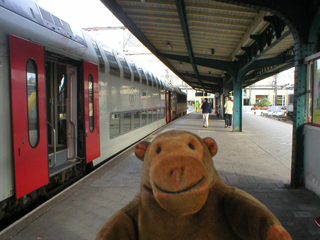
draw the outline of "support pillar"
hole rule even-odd
[[[303,128],[306,121],[306,108],[307,78],[307,65],[304,65],[300,60],[296,66],[295,75],[295,83],[294,102],[293,125],[292,155],[291,183],[292,187],[297,187],[303,184],[304,166],[304,139]]]
[[[233,131],[236,132],[242,132],[242,102],[243,104],[242,95],[242,80],[239,76],[237,79],[237,81],[233,80],[234,98],[234,102],[233,121]]]

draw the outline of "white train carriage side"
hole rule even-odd
[[[45,195],[47,188],[64,182],[73,177],[81,174],[85,169],[101,162],[132,144],[165,124],[172,119],[166,119],[166,113],[171,111],[166,101],[173,90],[168,88],[167,84],[161,81],[150,72],[138,67],[123,55],[96,41],[82,32],[71,28],[67,23],[43,9],[31,0],[6,0],[0,2],[0,110],[1,114],[0,139],[0,220],[6,215],[24,207],[40,195]]]

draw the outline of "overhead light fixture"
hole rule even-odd
[[[173,48],[170,43],[171,42],[167,42],[167,44],[166,44],[168,48],[172,50]]]
[[[215,49],[213,48],[211,48],[211,54],[215,54]]]

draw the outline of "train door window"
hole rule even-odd
[[[93,78],[92,74],[89,74],[88,79],[88,83],[89,85],[88,90],[89,108],[89,128],[92,133],[94,130],[94,85]]]
[[[136,66],[135,63],[131,62],[130,61],[130,65],[133,72],[134,77],[134,81],[139,83],[140,81],[140,77]]]
[[[146,125],[147,123],[147,111],[142,111],[141,113],[142,125]]]
[[[147,83],[147,79],[145,74],[143,70],[143,69],[140,68],[139,71],[141,76],[142,82],[142,84],[146,85]]]
[[[97,42],[93,40],[91,40],[97,56],[98,57],[99,65],[100,72],[104,73],[105,71],[105,65],[102,55],[98,46]]]
[[[134,129],[135,129],[140,127],[140,111],[136,111],[138,112],[134,112]]]
[[[124,113],[123,116],[123,128],[124,132],[127,132],[131,130],[131,112],[127,112],[129,113]]]
[[[112,50],[104,46],[103,49],[108,60],[110,68],[110,73],[111,75],[119,77],[120,75],[120,69],[117,61]]]
[[[148,110],[148,123],[151,123],[152,121],[152,110]]]
[[[67,138],[67,132],[66,128],[67,120],[67,94],[68,92],[66,75],[67,76],[66,70],[66,66],[64,65],[57,64],[57,82],[56,86],[57,96],[57,118],[58,128],[57,126],[58,134],[58,147],[64,147],[66,146]]]
[[[157,121],[157,109],[155,109],[152,111],[153,115],[153,121]]]
[[[33,59],[29,59],[27,63],[27,86],[28,108],[28,121],[29,137],[29,141],[30,145],[34,148],[38,145],[39,141],[39,112],[38,105],[39,107],[38,100],[38,81],[37,66],[34,60]]]
[[[118,113],[114,113],[116,114],[111,114],[110,125],[110,137],[114,137],[120,134],[120,114]]]
[[[129,66],[125,58],[119,54],[117,55],[119,59],[123,70],[125,80],[126,79],[131,80],[131,72],[129,68]]]

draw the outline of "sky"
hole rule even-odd
[[[123,25],[108,9],[105,5],[98,0],[36,0],[40,6],[63,20],[67,22],[72,26],[77,28],[94,27],[121,26]]]

